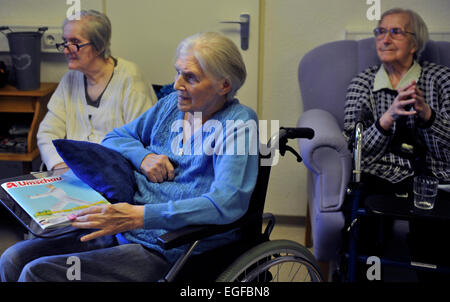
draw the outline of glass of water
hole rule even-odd
[[[428,210],[433,209],[438,188],[438,181],[436,178],[427,176],[415,176],[414,179],[414,184],[413,188],[414,194],[414,204],[416,208]]]

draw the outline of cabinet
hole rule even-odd
[[[0,113],[4,118],[10,114],[15,118],[22,115],[30,118],[26,119],[30,124],[28,133],[26,139],[26,152],[22,153],[0,153],[0,161],[15,161],[23,163],[23,171],[25,175],[31,172],[31,167],[32,161],[38,157],[40,153],[37,144],[36,134],[40,123],[44,117],[47,111],[47,104],[51,96],[55,90],[58,84],[56,83],[41,83],[40,89],[29,91],[21,91],[12,86],[8,85],[0,89]],[[0,121],[0,127],[4,127],[6,126],[4,121]]]

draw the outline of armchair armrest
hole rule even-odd
[[[320,199],[319,205],[320,211],[324,212],[335,211],[339,210],[343,202],[345,195],[345,190],[351,175],[351,153],[348,149],[348,145],[336,120],[329,112],[319,109],[312,109],[304,112],[298,121],[297,127],[309,127],[313,129],[315,133],[314,138],[310,140],[302,139],[298,140],[300,154],[306,166],[312,174],[312,187],[314,199]]]

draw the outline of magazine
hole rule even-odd
[[[92,206],[109,203],[103,196],[88,185],[82,181],[70,170],[63,174],[47,177],[28,180],[6,182],[1,185],[4,190],[23,208],[42,229],[48,229],[66,226],[71,224],[70,215],[76,214],[80,210]]]

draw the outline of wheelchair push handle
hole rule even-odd
[[[310,128],[302,127],[291,128],[281,127],[280,130],[281,135],[279,136],[289,139],[296,139],[301,138],[312,139],[314,136],[314,130]],[[283,133],[283,129],[285,132],[284,136]]]
[[[291,147],[287,145],[288,139],[298,139],[302,138],[311,139],[314,137],[314,130],[310,128],[299,127],[293,128],[280,127],[279,136],[279,151],[282,157],[287,151],[291,152],[296,158],[298,163],[302,161],[301,157],[296,150]]]

